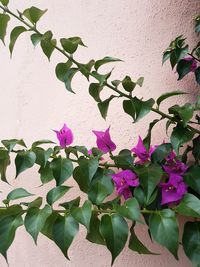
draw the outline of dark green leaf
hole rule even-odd
[[[90,185],[88,192],[88,196],[92,203],[96,204],[97,205],[102,203],[107,196],[111,195],[114,189],[114,186],[112,180],[111,175],[113,172],[114,171],[99,168],[98,169]]]
[[[61,206],[65,208],[67,210],[69,210],[73,207],[78,207],[80,203],[80,196],[70,201],[59,204],[59,206]]]
[[[195,191],[199,194],[200,194],[200,166],[192,166],[186,174],[185,172],[184,179],[184,180],[187,184],[189,186]]]
[[[101,115],[104,119],[106,119],[109,106],[110,102],[113,98],[115,98],[114,94],[113,96],[112,94],[109,98],[99,103],[98,102],[98,107],[100,111]]]
[[[191,194],[187,193],[183,198],[177,207],[175,208],[177,212],[185,216],[193,217],[198,218],[200,218],[200,200],[198,198]]]
[[[37,198],[33,201],[29,203],[28,204],[28,208],[34,207],[38,207],[38,208],[42,205],[43,199],[42,197],[39,197]]]
[[[23,188],[18,188],[16,189],[15,189],[8,194],[7,196],[7,200],[12,201],[10,200],[15,200],[21,198],[32,196],[35,195],[28,192]]]
[[[53,35],[51,31],[47,31],[47,32],[43,34],[41,41],[41,46],[44,53],[50,61],[50,58],[55,48],[56,44],[56,40],[51,38],[53,37]]]
[[[93,71],[91,75],[92,76],[99,81],[99,85],[101,86],[105,85],[105,84],[110,76],[112,72],[112,71],[106,74],[99,74],[98,72],[94,71]]]
[[[77,73],[78,69],[76,68],[70,68],[72,64],[69,60],[68,62],[64,63],[59,63],[56,67],[56,74],[57,78],[63,82],[64,82],[65,86],[66,89],[71,92],[74,93],[74,91],[72,89],[71,83],[74,76]]]
[[[98,71],[98,70],[102,65],[113,62],[121,61],[123,61],[117,58],[111,57],[106,56],[108,57],[105,57],[102,59],[96,61],[95,66],[96,71]]]
[[[47,205],[42,209],[41,210],[37,207],[33,207],[28,209],[24,222],[25,227],[27,231],[33,238],[36,244],[37,242],[37,238],[39,233],[43,228],[47,219],[51,214],[52,213],[52,209]]]
[[[145,146],[148,150],[150,149],[151,141],[151,135],[153,127],[157,124],[156,123],[160,121],[159,119],[156,119],[150,123],[149,126],[148,132],[146,136],[143,140],[143,142]]]
[[[125,100],[123,101],[123,105],[124,111],[132,117],[134,121],[135,122],[139,121],[142,118],[148,114],[151,110],[152,106],[153,106],[155,101],[152,98],[146,101],[139,100],[137,97],[135,97],[131,100]]]
[[[152,236],[155,241],[165,247],[173,254],[176,259],[178,259],[177,250],[178,252],[179,240],[179,235],[177,219],[174,211],[173,211],[169,209],[163,209],[165,210],[158,211],[155,213],[150,215],[150,231]]]
[[[96,159],[91,159],[79,158],[79,166],[74,169],[73,176],[80,188],[83,192],[87,192],[90,184],[98,168],[99,164],[98,160]]]
[[[102,92],[103,87],[98,84],[100,83],[91,83],[89,87],[89,92],[92,97],[93,97],[96,102],[101,102],[100,95],[101,90]]]
[[[4,41],[6,34],[7,26],[10,19],[10,17],[6,14],[0,14],[0,40],[2,40],[3,44],[5,44]]]
[[[52,142],[54,141],[43,139],[45,140],[40,140],[36,141],[32,144],[32,148],[34,148],[41,145],[46,144],[55,144],[55,142]]]
[[[105,245],[105,242],[99,230],[100,225],[100,221],[98,217],[98,213],[94,211],[93,210],[92,215],[90,221],[89,230],[87,234],[86,239],[93,243],[104,245]]]
[[[130,77],[128,76],[126,76],[122,81],[122,85],[125,90],[129,92],[132,92],[134,89],[136,85],[136,83],[132,81]]]
[[[162,102],[170,97],[179,95],[188,94],[185,92],[180,91],[176,90],[178,91],[174,91],[166,93],[162,95],[158,98],[156,102],[158,106],[159,107]]]
[[[182,240],[183,246],[185,253],[187,256],[192,262],[196,267],[199,267],[200,261],[200,222],[194,221],[196,222],[186,222],[184,228],[183,236]]]
[[[135,170],[139,177],[140,184],[144,190],[146,197],[146,203],[148,204],[150,200],[152,194],[158,184],[161,180],[163,173],[162,169],[160,165],[153,164],[149,164],[151,165],[145,166],[139,167],[139,168]]]
[[[187,124],[193,116],[194,112],[195,105],[193,104],[187,103],[182,106],[176,105],[175,105],[169,108],[169,113],[179,117],[182,121],[184,127],[188,126],[187,125]]]
[[[60,158],[56,158],[51,161],[50,166],[53,172],[53,174],[56,180],[56,184],[57,186],[63,184],[66,180],[72,176],[73,170],[73,166],[72,162],[68,159],[59,157]]]
[[[42,184],[45,184],[53,180],[54,178],[52,170],[50,166],[50,164],[48,161],[45,166],[41,166],[39,170],[40,176],[40,177]]]
[[[118,155],[113,157],[113,159],[116,165],[119,167],[124,169],[131,168],[133,167],[133,163],[134,159],[130,150],[126,149],[122,150],[121,150]]]
[[[81,64],[81,67],[79,67],[80,72],[88,79],[89,82],[90,73],[92,69],[93,65],[94,67],[95,62],[94,60],[90,60],[87,64]]]
[[[156,253],[154,253],[148,250],[148,248],[140,241],[136,235],[133,227],[131,227],[130,232],[131,232],[131,236],[129,242],[129,249],[130,249],[140,254],[152,255],[156,255]]]
[[[61,44],[65,51],[71,54],[72,54],[77,50],[78,46],[78,45],[85,46],[80,37],[71,37],[67,39],[65,38],[60,39]]]
[[[5,182],[7,182],[6,176],[6,172],[7,168],[10,164],[10,157],[8,151],[4,150],[0,150],[0,168],[1,180]]]
[[[120,206],[116,205],[116,209],[118,213],[122,215],[122,216],[127,218],[133,221],[140,221],[141,214],[140,212],[140,208],[137,200],[135,199],[137,198],[131,198],[127,200],[126,200],[122,206]]]
[[[47,194],[47,202],[50,206],[51,205],[66,194],[69,190],[72,187],[64,186],[58,186],[50,190]]]
[[[39,147],[35,147],[34,146],[33,151],[36,155],[36,162],[35,160],[36,164],[37,164],[41,166],[45,167],[46,164],[48,160],[52,154],[53,153],[53,149],[51,148],[50,148],[46,150],[42,149],[44,148]]]
[[[173,147],[177,154],[179,154],[179,149],[183,144],[188,142],[193,138],[194,134],[195,133],[188,129],[183,127],[184,126],[177,125],[177,126],[173,128],[173,131],[171,135],[171,142],[173,146]]]
[[[83,225],[89,230],[91,216],[92,214],[92,207],[91,202],[87,200],[88,201],[85,201],[82,207],[72,207],[70,213],[71,211],[71,214],[75,220]]]
[[[10,35],[10,42],[9,46],[10,54],[12,55],[13,50],[15,43],[18,38],[23,32],[27,31],[28,30],[24,27],[22,26],[19,26],[15,27],[12,31]]]
[[[198,67],[195,72],[195,75],[197,83],[200,85],[200,67]]]
[[[36,7],[32,6],[32,7],[25,10],[24,9],[23,16],[24,16],[31,22],[34,24],[36,24],[42,16],[46,13],[47,9],[43,10],[40,9]]]
[[[179,74],[178,80],[180,80],[185,76],[191,71],[191,69],[193,61],[192,60],[188,61],[183,59],[179,61],[177,65],[177,69],[176,69],[178,73],[178,76]]]
[[[171,55],[171,51],[170,50],[168,51],[168,50],[163,53],[162,64],[163,64],[169,59]]]
[[[34,46],[34,47],[41,42],[42,38],[42,35],[35,33],[31,35],[31,39],[32,43]]]
[[[15,159],[16,171],[16,177],[22,172],[29,168],[30,168],[34,165],[36,158],[36,156],[34,152],[30,151],[22,151],[24,152],[19,152],[16,157]]]
[[[47,218],[45,223],[42,229],[41,228],[41,233],[50,239],[53,240],[53,232],[52,234],[54,224],[56,220],[59,215],[57,212],[52,211],[51,215]]]
[[[8,140],[3,140],[1,141],[3,145],[7,148],[10,153],[16,145],[20,145],[21,146],[26,147],[26,145],[22,139],[21,140],[15,139],[12,139]]]
[[[78,224],[71,215],[68,215],[64,216],[58,215],[58,216],[54,223],[52,231],[53,235],[53,239],[54,241],[61,250],[66,258],[69,259],[68,254],[68,250],[71,244],[79,229],[79,225]]]
[[[172,147],[171,143],[165,143],[163,144],[162,144],[156,147],[156,148],[152,154],[151,157],[152,162],[155,163],[160,163],[169,155],[173,148]]]
[[[105,240],[107,248],[108,248],[112,255],[112,264],[113,264],[116,258],[120,253],[123,249],[126,243],[128,236],[128,227],[127,223],[124,219],[124,218],[117,214],[113,214],[115,215],[103,215],[101,219],[100,230],[101,234]]]

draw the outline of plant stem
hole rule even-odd
[[[8,8],[1,5],[0,6],[0,7],[4,12],[9,14],[14,17],[29,28],[29,30],[30,30],[38,34],[43,35],[40,31],[38,31],[36,27],[31,25],[11,11]],[[67,53],[61,48],[57,46],[55,46],[55,49],[61,53],[77,66],[79,68],[81,65],[81,63],[77,62],[72,56]],[[133,99],[132,96],[122,92],[115,87],[111,85],[106,82],[105,85],[107,87],[119,94],[120,97],[124,97],[130,99],[130,100]],[[157,109],[153,108],[151,108],[152,111],[160,115],[164,118],[168,119],[174,122],[179,122],[177,119]],[[200,130],[197,129],[189,125],[187,125],[187,128],[197,134],[200,134]],[[193,54],[190,54],[188,55],[192,56],[195,60],[200,61],[200,60],[196,58]],[[90,72],[88,70],[88,74],[93,77],[95,76]],[[114,167],[116,166],[111,166]]]

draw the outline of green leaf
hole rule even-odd
[[[163,64],[170,58],[171,54],[171,50],[167,51],[169,50],[165,51],[163,54],[162,63]]]
[[[134,89],[136,85],[136,83],[131,80],[130,76],[126,76],[122,81],[122,85],[125,90],[129,92],[132,92]]]
[[[10,200],[15,200],[21,198],[32,196],[35,195],[28,192],[23,188],[18,188],[13,190],[7,195],[7,200],[12,201]]]
[[[83,205],[82,207],[72,207],[70,211],[71,213],[71,214],[75,220],[83,225],[89,230],[91,216],[92,214],[92,206],[90,201],[86,200]]]
[[[7,6],[9,4],[9,0],[0,0],[1,3],[5,6]]]
[[[35,33],[31,35],[31,39],[32,43],[34,46],[34,47],[38,46],[36,45],[40,43],[42,39],[42,35],[40,34]]]
[[[99,85],[101,84],[98,83],[91,83],[89,87],[89,94],[93,97],[96,102],[101,102],[100,95],[101,90],[102,92],[103,87]]]
[[[192,262],[196,267],[199,267],[200,259],[200,222],[194,221],[196,222],[186,222],[184,226],[184,229],[182,241],[183,245],[184,251],[187,256]]]
[[[144,81],[144,77],[141,77],[137,79],[139,80],[135,81],[137,82],[135,83],[141,87],[143,86]]]
[[[56,220],[59,215],[57,212],[52,211],[51,215],[47,218],[45,223],[42,229],[41,228],[41,233],[50,239],[53,240],[53,227]]]
[[[141,214],[140,211],[140,207],[136,198],[131,198],[127,200],[126,200],[122,206],[120,206],[116,205],[116,209],[118,213],[122,215],[122,216],[127,218],[133,221],[140,221]]]
[[[50,58],[55,48],[56,44],[57,43],[55,39],[52,39],[53,35],[51,31],[47,31],[47,32],[43,34],[41,41],[41,47],[44,53],[47,57],[49,60],[50,62]]]
[[[193,144],[192,153],[194,157],[196,162],[198,162],[200,159],[200,144],[199,140],[200,142],[199,136],[198,136],[192,140],[193,142]]]
[[[176,90],[178,91],[174,91],[163,94],[158,98],[156,102],[158,106],[159,107],[162,102],[170,97],[179,95],[188,94],[185,92],[180,91]]]
[[[114,189],[114,186],[112,180],[111,175],[113,172],[114,171],[99,168],[94,176],[94,177],[90,185],[88,192],[88,197],[91,202],[97,205],[102,203],[106,197],[112,194]]]
[[[22,139],[21,140],[15,139],[12,139],[8,140],[3,140],[1,141],[3,145],[7,148],[10,153],[16,145],[20,145],[21,146],[26,147],[26,145]]]
[[[51,148],[50,148],[46,150],[42,149],[44,148],[39,147],[35,147],[34,146],[33,151],[36,155],[36,162],[35,160],[36,164],[37,164],[41,166],[44,166],[44,168],[48,160],[52,154],[53,153],[53,149]]]
[[[184,180],[187,184],[189,186],[195,191],[199,194],[200,194],[200,166],[195,166],[195,165],[191,167],[187,173],[185,173],[184,178]]]
[[[43,139],[45,140],[40,140],[36,141],[32,144],[32,148],[34,148],[41,145],[46,144],[55,144],[55,142],[52,142],[54,141]]]
[[[81,64],[81,67],[79,67],[80,72],[86,77],[89,82],[90,73],[95,63],[95,62],[94,60],[90,60],[87,64]]]
[[[99,81],[99,85],[102,86],[104,86],[110,76],[112,72],[112,71],[106,74],[99,74],[98,72],[94,71],[91,73],[91,77],[92,76]]]
[[[157,254],[150,251],[149,250],[138,238],[135,233],[134,228],[135,227],[131,227],[130,232],[131,232],[131,236],[129,242],[129,249],[130,249],[138,253],[139,254],[153,255],[157,255]]]
[[[130,150],[126,149],[122,150],[121,150],[117,156],[113,156],[113,159],[116,165],[119,167],[124,169],[131,168],[133,167],[133,163],[134,159]]]
[[[195,71],[195,77],[198,84],[200,85],[200,67],[198,67]]]
[[[65,208],[67,210],[69,210],[73,207],[78,207],[80,203],[80,196],[70,201],[59,204],[59,206],[61,206]]]
[[[200,200],[198,198],[191,194],[187,193],[183,198],[179,204],[175,209],[178,213],[182,214],[182,215],[191,217],[200,218]]]
[[[176,69],[178,73],[179,77],[178,76],[178,80],[180,80],[190,72],[191,70],[192,65],[193,61],[192,60],[188,61],[183,59],[181,60],[177,63],[177,67]]]
[[[22,151],[24,152],[19,152],[16,157],[15,159],[16,171],[16,177],[22,172],[29,168],[30,168],[34,165],[36,158],[36,156],[34,152],[28,151]]]
[[[45,184],[53,180],[54,178],[52,170],[50,166],[50,164],[48,161],[45,166],[41,166],[38,172],[40,173],[40,177],[42,184]]]
[[[4,215],[5,216],[0,215],[0,241],[1,239],[0,246],[0,252],[7,260],[7,251],[10,246],[12,243],[15,237],[15,233],[18,227],[21,227],[19,226],[23,225],[23,220],[21,216],[17,214],[18,212],[12,214],[8,214],[10,213],[8,209]],[[18,210],[17,208],[16,211]]]
[[[0,171],[1,179],[2,181],[7,182],[6,176],[6,172],[7,168],[10,164],[10,157],[8,151],[4,150],[0,150]]]
[[[47,193],[47,198],[46,196],[47,202],[50,206],[51,205],[66,194],[69,190],[72,187],[64,186],[58,186],[52,189]]]
[[[149,124],[149,128],[146,136],[143,140],[143,142],[145,146],[148,150],[150,149],[151,141],[151,136],[153,127],[160,121],[160,119],[156,119]]]
[[[56,185],[58,186],[64,183],[67,179],[71,177],[73,172],[73,166],[72,162],[68,159],[59,157],[60,158],[56,158],[51,161],[50,166],[52,170],[56,181]]]
[[[80,37],[71,37],[67,39],[65,38],[60,39],[60,42],[65,51],[71,54],[72,54],[77,50],[78,46],[78,45],[85,46]]]
[[[100,221],[98,217],[98,212],[93,211],[92,214],[90,221],[89,229],[87,234],[86,239],[93,243],[104,245],[105,245],[105,242],[99,230],[100,226]]]
[[[10,35],[10,41],[9,48],[11,56],[12,56],[12,51],[13,53],[14,46],[16,42],[16,41],[21,34],[26,31],[28,30],[24,27],[22,26],[18,26],[16,27],[12,30],[12,31]]]
[[[41,210],[37,207],[33,207],[28,209],[24,222],[25,227],[27,231],[33,238],[36,244],[37,244],[37,238],[39,233],[43,228],[47,219],[51,214],[52,213],[52,209],[47,205],[44,205],[46,206],[42,209]]]
[[[36,24],[42,16],[46,13],[47,9],[43,10],[40,9],[36,7],[32,6],[32,7],[25,10],[24,9],[23,16],[25,16],[31,23]]]
[[[104,119],[106,119],[109,106],[110,102],[113,98],[115,98],[114,94],[113,96],[112,94],[109,98],[99,103],[98,102],[98,107],[100,111],[101,115]]]
[[[5,45],[4,39],[5,39],[7,28],[8,23],[10,19],[10,17],[6,14],[0,14],[0,41],[1,39],[4,45]]]
[[[153,106],[155,101],[152,98],[146,101],[139,100],[137,97],[135,97],[131,100],[125,100],[123,101],[123,105],[124,111],[132,117],[134,121],[135,122],[139,121],[142,118],[148,114],[151,110],[152,106]]]
[[[105,57],[102,59],[96,61],[95,66],[96,71],[98,71],[98,70],[102,65],[113,62],[121,61],[123,61],[117,58],[106,56],[108,57]]]
[[[87,192],[90,184],[98,168],[99,164],[98,160],[94,158],[95,159],[91,159],[79,158],[79,166],[74,169],[73,176],[77,183],[78,183],[79,187],[83,192]]]
[[[151,198],[153,192],[160,181],[161,181],[163,173],[161,166],[156,164],[151,164],[147,166],[143,166],[139,167],[136,169],[135,170],[139,177],[140,184],[144,190],[146,197],[146,203],[148,204]]]
[[[179,240],[179,235],[177,219],[174,211],[173,211],[169,209],[164,209],[162,210],[150,215],[150,223],[149,228],[150,226],[150,232],[154,240],[161,245],[165,247],[173,254],[176,259],[178,259],[177,250],[178,252]]]
[[[174,114],[176,116],[180,117],[181,121],[182,120],[184,128],[185,126],[186,128],[187,124],[193,116],[194,112],[195,105],[193,104],[187,103],[182,106],[176,105],[175,105],[169,108],[169,112],[170,114]]]
[[[171,135],[171,142],[176,153],[179,154],[179,149],[183,144],[188,142],[193,138],[194,134],[194,132],[180,125],[177,125],[177,126],[173,128],[173,131]]]
[[[58,216],[54,223],[52,231],[53,235],[53,239],[54,241],[61,250],[64,255],[67,259],[69,259],[68,254],[68,250],[71,244],[79,229],[79,225],[78,224],[71,215],[68,215],[64,216],[58,215]]]
[[[152,154],[151,157],[152,162],[155,163],[160,163],[169,155],[173,148],[172,147],[171,143],[165,143],[163,144],[162,144],[156,147],[156,148]]]
[[[123,249],[126,243],[128,236],[128,227],[127,223],[124,219],[124,218],[117,214],[113,214],[115,215],[103,215],[101,219],[100,230],[100,231],[102,235],[105,240],[107,248],[111,252],[112,256],[112,266],[117,257]]]
[[[29,203],[28,204],[28,208],[37,207],[39,208],[42,204],[43,200],[43,198],[41,197],[36,198],[34,201],[33,201]]]

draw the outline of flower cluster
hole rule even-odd
[[[164,172],[163,178],[164,182],[162,180],[160,183],[160,187],[162,191],[162,199],[161,204],[164,205],[165,204],[176,203],[182,199],[187,192],[187,187],[183,179],[183,174],[187,171],[188,167],[182,162],[176,158],[176,154],[172,151],[165,159],[165,163],[162,167]],[[117,194],[127,199],[132,197],[132,192],[131,188],[138,187],[140,183],[139,178],[133,169],[126,169],[111,175],[115,185]],[[157,147],[158,146],[151,146],[148,150],[144,144],[140,135],[136,146],[131,149],[131,153],[132,151],[136,157],[136,161],[134,163],[135,166],[139,165],[148,164],[151,160],[151,156]],[[104,131],[98,131],[92,130],[96,137],[96,144],[99,150],[100,150],[104,153],[110,153],[116,149],[116,144],[112,140],[110,134],[110,127]],[[73,134],[70,128],[69,129],[65,123],[63,127],[60,131],[55,130],[58,139],[61,147],[64,148],[67,146],[72,144],[73,140]],[[89,149],[88,154],[90,155],[93,153]]]

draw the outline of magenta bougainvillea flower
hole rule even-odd
[[[57,131],[59,130],[54,130],[54,131],[56,134],[59,141],[61,147],[64,148],[69,145],[72,144],[73,140],[73,134],[70,128],[68,128],[66,124],[64,124],[61,130]]]
[[[124,198],[127,199],[131,197],[132,197],[132,195],[131,191],[129,187],[137,187],[139,184],[139,180],[136,174],[130,170],[124,170],[118,173],[114,174],[111,175],[114,182],[116,186],[116,188],[118,195],[123,195]]]
[[[115,143],[111,140],[110,133],[109,134],[110,126],[105,132],[101,131],[97,131],[93,130],[93,133],[96,135],[97,139],[96,143],[98,148],[103,152],[105,153],[113,151],[117,148],[116,147]]]
[[[152,145],[149,150],[149,152],[144,145],[144,144],[140,136],[139,137],[138,142],[136,146],[131,149],[132,152],[138,157],[139,161],[135,162],[138,164],[142,164],[149,160],[150,160],[151,155],[154,151],[156,147],[152,147]]]
[[[183,180],[182,176],[175,174],[170,174],[169,181],[166,183],[161,183],[160,185],[162,189],[162,201],[161,203],[162,205],[171,203],[175,203],[181,200],[183,197],[187,192],[187,187]]]
[[[192,63],[190,70],[191,72],[195,72],[197,68],[197,62],[193,57],[189,56],[185,57],[182,59],[186,61],[191,61]]]
[[[187,170],[188,168],[188,166],[179,160],[177,160],[171,164],[167,165],[164,165],[163,168],[166,173],[171,174],[183,175]]]

